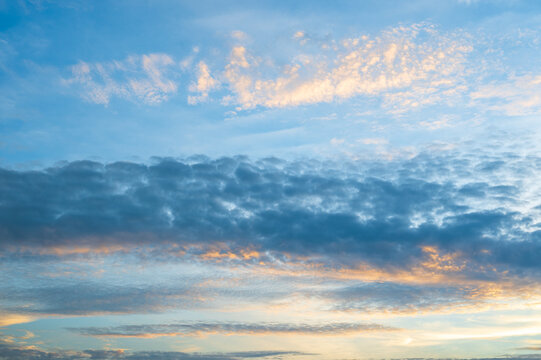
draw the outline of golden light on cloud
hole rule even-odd
[[[253,109],[259,106],[277,108],[332,101],[338,99],[346,99],[360,95],[369,96],[384,95],[384,105],[394,112],[401,112],[437,101],[444,97],[449,98],[467,90],[460,79],[468,53],[472,51],[472,47],[466,39],[460,39],[454,34],[439,33],[434,27],[427,24],[415,24],[410,26],[399,26],[388,30],[373,38],[365,35],[359,37],[326,42],[320,46],[324,49],[334,49],[335,58],[321,60],[325,53],[316,58],[307,54],[297,57],[296,61],[284,67],[278,76],[270,79],[257,75],[262,72],[261,66],[269,62],[253,54],[244,46],[237,45],[232,48],[229,61],[222,73],[222,82],[231,92],[222,99],[224,104],[232,103],[237,105],[237,110]],[[310,41],[305,32],[297,31],[292,35],[303,47]],[[208,92],[193,88],[192,92],[201,94],[206,97]],[[429,36],[430,41],[419,42],[416,37]]]
[[[36,320],[36,318],[28,315],[19,314],[7,313],[0,313],[0,327],[7,327],[12,325],[31,322]]]

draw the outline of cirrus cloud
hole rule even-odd
[[[175,63],[168,54],[148,54],[139,56],[131,56],[121,61],[114,61],[106,63],[88,63],[82,61],[78,64],[71,67],[72,76],[64,80],[66,84],[80,87],[83,97],[91,102],[106,105],[115,97],[131,100],[137,100],[147,104],[158,104],[168,99],[168,97],[176,92],[178,86],[170,69]]]

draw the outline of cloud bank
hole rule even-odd
[[[119,162],[106,164],[90,161],[77,161],[35,171],[0,170],[0,254],[6,264],[26,263],[27,272],[10,273],[8,279],[22,277],[41,286],[24,286],[25,282],[5,282],[0,300],[4,312],[20,316],[143,313],[180,309],[238,307],[242,304],[292,304],[294,297],[316,302],[325,311],[381,313],[468,311],[507,304],[510,299],[525,301],[539,298],[540,206],[538,179],[541,161],[538,157],[513,154],[460,153],[449,151],[433,155],[421,153],[416,158],[391,161],[353,161],[339,162],[310,160],[288,161],[272,158],[254,161],[242,156],[214,159],[198,156],[185,159],[156,159],[150,164]],[[92,258],[108,261],[101,269],[115,271],[117,262],[124,264],[121,271],[136,271],[138,276],[123,278],[121,287],[116,276],[99,281],[55,273],[47,264],[78,259],[83,271],[91,271]],[[172,273],[184,275],[171,280],[159,266],[180,266]],[[134,268],[140,260],[153,263],[147,273]],[[53,274],[34,279],[43,268]],[[270,276],[276,286],[261,285]]]
[[[363,163],[325,164],[316,161],[288,162],[272,158],[254,162],[241,157],[181,161],[164,158],[151,165],[128,163],[102,164],[90,161],[80,161],[38,171],[16,171],[3,169],[0,173],[0,218],[1,248],[15,252],[36,251],[51,255],[70,254],[69,248],[103,253],[125,250],[135,246],[170,244],[197,251],[202,258],[222,260],[253,260],[270,253],[318,257],[328,262],[355,265],[361,260],[375,266],[410,267],[424,261],[449,272],[472,270],[472,266],[489,264],[517,269],[537,269],[539,264],[532,256],[539,248],[539,236],[533,216],[538,212],[536,199],[522,200],[517,178],[495,182],[491,176],[498,173],[508,177],[517,165],[526,177],[537,174],[538,159],[507,156],[506,162],[483,159],[421,157],[396,165],[398,170],[380,174],[379,163],[366,168]],[[459,175],[479,171],[485,179],[465,181]]]

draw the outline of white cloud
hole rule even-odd
[[[305,34],[303,31],[297,31],[294,35],[293,37],[297,39],[302,38],[306,35]]]
[[[201,61],[198,65],[198,75],[197,82],[191,83],[189,90],[195,93],[200,93],[196,96],[188,96],[188,103],[195,104],[206,100],[210,91],[218,87],[219,83],[216,79],[211,76],[210,71],[208,67],[205,62]]]
[[[175,81],[167,76],[169,68],[175,64],[172,58],[165,54],[149,54],[140,56],[131,56],[122,61],[115,61],[104,63],[93,63],[81,62],[71,68],[72,77],[66,80],[67,85],[81,85],[82,96],[92,102],[107,105],[113,97],[123,98],[134,101],[141,101],[147,104],[159,104],[177,91],[177,85]]]
[[[239,40],[246,40],[248,38],[246,33],[242,32],[243,31],[236,30],[231,33],[231,37],[234,39]]]
[[[192,53],[183,59],[179,62],[180,68],[185,71],[189,70],[192,67],[195,57],[199,52],[199,47],[196,46],[192,48]]]
[[[455,34],[440,33],[434,26],[423,24],[401,26],[384,31],[378,35],[327,41],[326,47],[321,45],[315,53],[303,53],[300,45],[288,65],[279,67],[272,55],[255,55],[245,46],[237,45],[232,48],[224,66],[220,68],[211,69],[206,61],[193,62],[197,49],[187,58],[177,64],[168,54],[152,54],[129,57],[123,60],[104,63],[92,63],[82,62],[72,67],[72,77],[65,81],[70,84],[80,86],[84,97],[91,102],[107,105],[114,97],[151,104],[159,104],[177,92],[177,79],[181,73],[195,65],[194,79],[188,87],[189,92],[188,103],[195,104],[208,100],[211,93],[220,88],[220,98],[223,105],[234,105],[236,111],[260,107],[279,108],[343,100],[360,96],[378,100],[386,111],[397,114],[435,103],[448,102],[458,98],[468,90],[466,79],[466,60],[472,48],[467,41]],[[305,38],[306,34],[301,30],[292,35],[297,40]],[[231,34],[235,39],[245,38],[246,34],[238,31]]]
[[[165,78],[162,72],[164,68],[173,64],[173,60],[168,55],[154,54],[149,55],[143,55],[142,59],[143,69],[146,75],[141,79],[132,79],[129,81],[131,89],[135,95],[146,103],[155,104],[159,103],[167,99],[169,94],[176,92],[177,86],[172,80]]]
[[[541,111],[541,75],[527,74],[529,75],[515,76],[505,81],[493,82],[489,84],[480,86],[477,90],[470,95],[473,100],[477,102],[487,103],[488,109],[491,110],[504,113],[510,116],[519,116],[537,114]]]
[[[451,125],[452,119],[451,117],[447,115],[443,115],[438,118],[439,119],[420,121],[419,124],[420,126],[426,128],[430,130],[436,130],[448,127],[452,126]]]
[[[366,36],[334,42],[331,47],[333,51],[323,51],[316,55],[298,54],[290,64],[278,70],[270,64],[275,63],[271,60],[263,61],[258,57],[251,55],[248,49],[243,46],[237,46],[232,49],[229,60],[222,73],[222,82],[231,92],[223,98],[224,102],[235,104],[239,110],[261,107],[275,108],[334,101],[359,96],[380,97],[384,107],[390,111],[401,112],[439,101],[443,101],[467,90],[462,81],[465,61],[468,53],[473,49],[468,43],[454,35],[440,33],[433,26],[422,24],[408,27],[403,26],[386,31],[373,38]],[[274,76],[264,76],[266,74],[279,72]],[[294,37],[301,37],[300,31]]]
[[[383,138],[363,138],[365,139],[360,139],[361,142],[366,145],[384,145],[388,144],[388,140]]]
[[[479,0],[457,0],[458,2],[458,3],[462,4],[471,5],[475,3],[479,2]]]
[[[345,141],[345,139],[333,138],[330,140],[330,144],[335,145],[340,145],[344,143]]]

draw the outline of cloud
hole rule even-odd
[[[387,139],[379,138],[364,138],[359,140],[366,145],[384,145],[388,144],[388,140]]]
[[[259,107],[276,108],[335,101],[360,96],[381,98],[388,111],[403,112],[431,103],[442,101],[466,90],[462,79],[468,53],[473,49],[468,41],[453,34],[439,33],[433,25],[418,24],[410,26],[401,26],[387,30],[374,37],[364,35],[357,38],[351,38],[331,42],[318,51],[318,55],[298,54],[293,62],[279,70],[267,66],[273,61],[265,61],[262,57],[253,55],[243,46],[237,46],[232,49],[229,60],[223,72],[222,81],[232,93],[224,98],[225,102],[237,105],[239,110]],[[294,38],[303,38],[305,33],[297,32]]]
[[[471,93],[471,98],[477,103],[484,104],[490,110],[500,113],[504,113],[509,116],[520,116],[538,114],[541,110],[541,75],[530,74],[519,76],[513,76],[508,79],[501,81],[494,81],[488,84],[482,85],[476,91]]]
[[[174,79],[176,74],[170,71],[175,62],[168,54],[147,54],[139,56],[131,56],[121,61],[114,61],[106,63],[93,63],[81,62],[71,68],[72,76],[64,81],[67,85],[80,88],[83,97],[91,102],[106,105],[115,97],[148,104],[158,104],[166,100],[177,91],[177,84]]]
[[[198,78],[196,83],[192,83],[190,87],[190,91],[199,93],[199,96],[188,96],[188,103],[195,104],[206,100],[210,91],[218,87],[219,86],[219,82],[211,76],[210,71],[208,67],[205,62],[201,61],[198,65]]]
[[[247,39],[248,37],[248,35],[242,31],[236,30],[231,33],[231,37],[237,40],[242,41]]]
[[[478,290],[473,287],[469,288],[459,285],[445,284],[423,285],[416,285],[387,282],[375,282],[353,285],[347,285],[340,289],[324,294],[325,298],[332,299],[332,310],[361,311],[365,313],[377,313],[381,312],[398,313],[441,312],[445,310],[458,311],[463,307],[467,309],[480,305],[476,299],[472,299],[474,292]]]
[[[297,31],[292,38],[301,40],[300,47],[287,66],[278,67],[272,54],[255,54],[243,45],[234,45],[225,64],[211,69],[206,60],[200,60],[194,68],[195,79],[188,85],[188,103],[195,104],[208,100],[210,94],[219,88],[223,90],[221,100],[224,105],[234,105],[239,111],[258,107],[273,108],[337,101],[360,96],[379,100],[387,111],[399,113],[437,102],[447,102],[466,91],[466,63],[472,46],[465,36],[437,31],[435,26],[425,23],[391,28],[373,36],[364,35],[337,40],[321,40],[315,52],[306,44],[311,40],[303,31]],[[193,55],[178,65],[169,54],[148,54],[129,57],[123,60],[100,63],[81,62],[71,67],[71,76],[65,80],[66,84],[78,88],[86,100],[106,105],[115,97],[152,104],[158,104],[166,100],[177,91],[177,80],[182,69],[191,66]],[[234,32],[231,36],[239,41],[247,37],[243,32]]]
[[[383,31],[376,35],[364,35],[343,39],[314,41],[301,30],[292,35],[298,48],[290,58],[290,64],[278,66],[273,54],[257,54],[241,43],[248,35],[238,31],[230,35],[239,43],[232,47],[222,66],[215,58],[212,62],[215,66],[209,66],[209,59],[200,60],[194,67],[194,79],[188,86],[188,104],[195,104],[208,101],[218,90],[222,105],[234,105],[237,111],[258,108],[279,108],[337,101],[358,97],[377,101],[388,112],[399,114],[437,103],[452,103],[468,91],[467,75],[476,67],[469,63],[469,56],[473,49],[472,41],[464,34],[439,31],[433,24],[421,23],[407,26],[402,25]],[[192,67],[196,51],[178,65],[169,54],[151,54],[129,57],[123,60],[100,63],[81,62],[71,68],[72,76],[65,80],[66,84],[79,88],[84,98],[92,102],[106,105],[115,97],[152,104],[159,104],[177,92],[177,81],[182,71]]]
[[[18,323],[33,321],[40,315],[78,315],[146,312],[158,312],[175,307],[189,308],[200,302],[199,298],[201,291],[196,288],[193,280],[184,279],[184,285],[156,285],[136,286],[109,284],[104,281],[100,283],[86,281],[74,282],[72,279],[68,285],[51,284],[41,281],[39,285],[31,288],[2,286],[2,292],[9,295],[0,297],[0,302],[13,313],[20,313],[20,315],[9,317],[3,326],[7,326]],[[31,307],[26,304],[33,303]]]
[[[173,351],[169,352],[163,351],[142,351],[130,352],[122,350],[87,350],[81,351],[65,350],[47,351],[36,348],[24,347],[19,347],[0,342],[0,359],[5,360],[30,360],[45,359],[68,360],[88,359],[103,360],[234,360],[260,358],[268,358],[279,359],[285,356],[306,355],[310,354],[292,351],[253,351],[222,353],[190,353]]]
[[[137,273],[140,282],[124,280],[121,287],[114,278],[100,284],[71,278],[68,282],[38,279],[40,287],[24,287],[22,281],[3,284],[2,308],[10,313],[30,315],[158,312],[173,308],[215,307],[242,303],[261,304],[286,300],[294,296],[321,301],[324,308],[331,311],[400,312],[459,310],[470,311],[506,299],[536,299],[539,295],[539,262],[536,256],[541,250],[539,223],[541,200],[536,182],[539,158],[530,155],[445,152],[436,155],[421,153],[415,158],[384,162],[325,162],[313,160],[286,161],[274,158],[252,161],[242,156],[214,159],[195,157],[182,160],[158,159],[149,164],[78,161],[36,171],[0,170],[0,254],[4,262],[24,261],[32,267],[76,259],[123,259],[127,266],[137,259],[152,259],[154,266],[169,262],[220,267],[221,273],[243,278],[246,286],[229,287],[212,280],[215,276],[199,273],[181,283],[155,283]],[[260,287],[257,280],[273,275],[280,287]],[[314,278],[327,282],[320,288],[295,288],[292,284],[313,284]]]
[[[332,138],[330,141],[331,144],[334,145],[340,145],[344,143],[345,141],[345,139]]]
[[[212,353],[192,353],[173,351],[168,352],[164,351],[137,351],[133,352],[122,350],[85,350],[81,351],[67,350],[50,350],[48,351],[36,348],[22,347],[4,343],[0,343],[0,358],[3,360],[40,360],[45,359],[68,360],[76,360],[89,358],[95,360],[235,360],[259,358],[283,359],[288,357],[318,355],[314,354],[294,351],[254,351],[234,352]],[[538,354],[525,354],[523,355],[502,355],[498,357],[484,358],[462,359],[465,360],[537,360],[541,359]],[[414,358],[418,360],[434,360],[439,358]]]
[[[152,165],[129,163],[102,164],[89,161],[74,162],[40,171],[23,172],[8,170],[0,171],[0,192],[4,200],[0,205],[0,247],[21,254],[33,249],[54,255],[60,249],[79,248],[92,249],[105,254],[104,246],[129,252],[130,246],[153,246],[175,244],[189,253],[203,255],[219,244],[226,244],[226,250],[237,255],[228,258],[255,261],[242,255],[241,249],[252,249],[263,255],[268,252],[312,257],[330,265],[356,266],[364,262],[378,267],[407,268],[433,260],[433,254],[426,250],[432,248],[442,256],[455,253],[456,260],[469,263],[460,272],[474,272],[489,264],[502,268],[538,268],[537,261],[530,256],[539,249],[539,233],[522,205],[517,180],[494,181],[490,173],[501,173],[515,165],[532,172],[526,163],[535,159],[500,158],[504,167],[492,167],[498,162],[481,159],[472,165],[459,158],[440,159],[420,156],[412,161],[392,164],[398,170],[375,177],[378,168],[360,172],[358,164],[324,166],[317,162],[287,162],[271,159],[254,162],[241,158],[225,158],[192,162],[164,159]],[[457,174],[470,173],[484,168],[485,180],[467,182]],[[455,175],[442,183],[439,178],[446,173]],[[450,271],[434,267],[438,272]]]
[[[30,322],[34,320],[34,318],[30,316],[21,314],[17,314],[2,312],[0,312],[0,327],[4,327],[9,326],[16,324],[25,323]]]
[[[196,322],[192,323],[139,325],[126,325],[109,328],[96,327],[76,328],[69,329],[83,335],[103,337],[131,337],[150,338],[164,336],[203,336],[211,334],[234,335],[289,335],[294,334],[299,335],[326,336],[350,334],[359,334],[372,332],[389,331],[395,331],[399,329],[376,324],[356,323],[336,323],[314,324],[270,323],[223,323]]]

